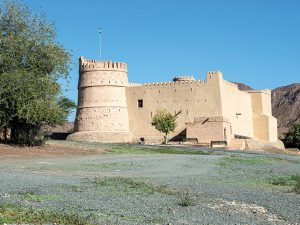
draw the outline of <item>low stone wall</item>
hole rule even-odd
[[[284,150],[285,148],[283,142],[279,140],[276,142],[270,142],[258,140],[252,139],[245,139],[245,150],[257,150],[255,151],[264,150],[275,150],[273,149]]]

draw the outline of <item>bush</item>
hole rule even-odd
[[[188,192],[187,191],[186,195],[182,196],[178,202],[178,205],[183,207],[187,207],[194,206],[195,204],[194,200],[190,197]]]
[[[29,124],[25,124],[22,126],[13,128],[12,131],[12,135],[13,139],[11,141],[15,144],[25,145],[30,146],[40,146],[44,144],[46,140],[44,137],[43,133],[41,131],[40,126],[33,125]]]
[[[296,182],[295,186],[294,187],[294,192],[298,194],[300,194],[300,176],[295,176],[294,178]]]
[[[285,145],[285,147],[295,147],[299,149],[300,149],[300,123],[297,123],[293,125],[285,135],[285,137],[283,141]]]
[[[300,175],[294,175],[290,176],[284,175],[286,176],[277,176],[273,177],[270,181],[270,183],[274,185],[285,186],[294,186],[293,189],[294,192],[298,194],[300,194]]]

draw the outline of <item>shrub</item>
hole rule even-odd
[[[183,207],[187,207],[194,206],[195,204],[194,200],[190,197],[189,193],[187,191],[186,196],[185,194],[182,198],[181,196],[179,202],[178,200],[178,205]]]
[[[270,181],[270,183],[274,185],[285,186],[294,186],[293,189],[294,192],[298,194],[300,194],[300,175],[294,175],[290,176],[284,175],[286,176],[279,176],[273,177]]]
[[[283,141],[286,147],[295,147],[299,149],[300,149],[300,123],[297,123],[293,125],[285,135],[285,137]]]

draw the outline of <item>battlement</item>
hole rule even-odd
[[[209,71],[208,70],[207,75],[222,75],[222,72],[220,71]]]
[[[172,85],[177,86],[187,84],[202,84],[202,85],[206,83],[206,81],[200,80],[187,80],[183,81],[169,82],[163,82],[147,83],[129,83],[129,87],[146,86],[168,86]]]
[[[80,71],[86,71],[105,70],[109,70],[127,72],[127,64],[122,62],[116,62],[100,60],[88,60],[81,56],[79,60],[79,63]]]
[[[222,80],[223,78],[222,72],[218,71],[208,71],[206,77],[206,79],[207,81],[212,80]]]

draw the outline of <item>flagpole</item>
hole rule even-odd
[[[100,61],[102,58],[102,31],[100,27],[99,30],[99,41],[100,55]]]

